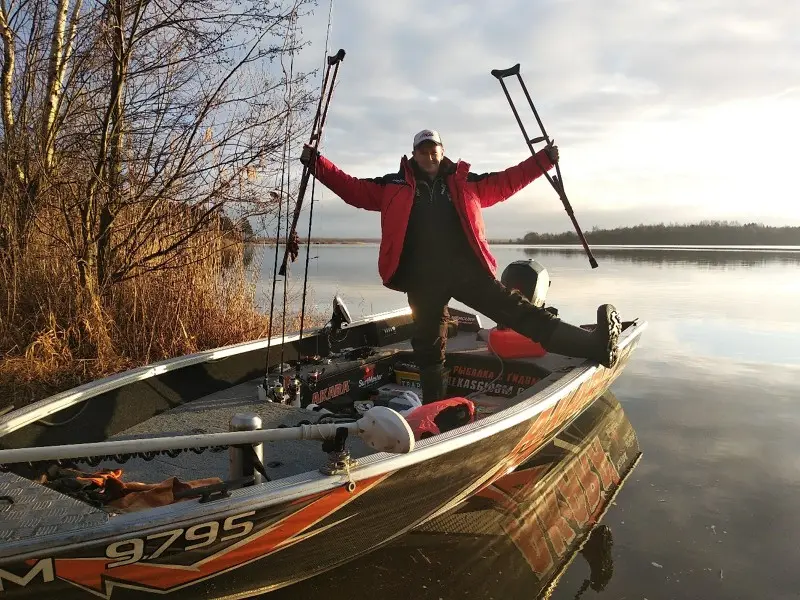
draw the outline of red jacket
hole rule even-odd
[[[402,157],[399,172],[372,179],[356,178],[345,173],[324,156],[318,156],[315,167],[315,177],[348,204],[361,209],[380,212],[382,232],[378,263],[379,273],[385,286],[393,289],[390,281],[398,267],[415,193],[415,177],[407,156]],[[548,170],[554,166],[543,149],[519,164],[502,171],[477,175],[469,172],[470,164],[462,161],[455,164],[445,157],[441,166],[453,171],[445,177],[448,187],[470,245],[487,270],[496,276],[497,264],[489,249],[481,209],[505,200],[543,174],[537,160]]]

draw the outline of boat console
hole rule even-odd
[[[362,320],[354,320],[342,299],[338,296],[333,299],[331,318],[321,333],[327,342],[324,354],[299,354],[294,360],[279,362],[268,371],[258,387],[258,401],[285,404],[300,408],[309,408],[343,416],[357,417],[370,407],[376,405],[395,407],[423,401],[418,368],[415,363],[410,341],[413,331],[413,322],[410,309],[377,314]],[[446,363],[449,395],[467,397],[480,393],[487,396],[508,399],[518,395],[551,373],[541,352],[531,356],[531,360],[505,360],[486,346],[486,333],[479,316],[450,307]],[[536,293],[540,299],[544,293],[519,274],[527,273],[524,266],[516,265],[514,272],[518,280],[528,285],[524,293]],[[363,340],[362,344],[347,344]]]

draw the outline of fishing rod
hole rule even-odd
[[[575,217],[574,212],[565,192],[559,162],[555,164],[557,176],[552,178],[539,162],[533,145],[543,141],[549,146],[552,144],[520,74],[520,64],[519,63],[507,69],[492,69],[491,74],[498,79],[500,83],[527,144],[537,163],[548,181],[558,194],[582,244],[590,262],[591,268],[597,268],[598,264]],[[542,134],[541,136],[531,139],[528,135],[503,79],[515,75],[517,77],[532,110]]]
[[[322,90],[319,101],[310,138],[309,145],[313,145],[313,153],[316,158],[330,103],[339,66],[345,55],[344,49],[340,49],[336,54],[328,57],[326,70],[323,81]],[[299,237],[297,233],[297,226],[305,193],[311,173],[312,160],[308,166],[304,164],[288,241],[286,245],[282,263],[278,272],[282,277],[286,274],[289,260],[294,262],[299,254]],[[327,86],[330,77],[330,87]],[[334,72],[330,75],[332,67]]]
[[[278,264],[278,255],[281,242],[281,222],[284,197],[286,198],[287,238],[288,242],[288,229],[289,197],[286,167],[291,129],[291,96],[294,61],[294,53],[293,51],[288,74],[284,62],[284,53],[281,54],[281,64],[286,82],[285,100],[286,104],[286,124],[281,165],[280,182],[280,190],[278,196],[277,227],[275,239],[275,248],[270,307],[265,366],[262,384],[259,388],[259,398],[263,390],[263,399],[267,398],[268,394],[269,374],[269,367],[271,355],[271,345],[274,320],[275,296],[277,284],[277,278],[275,274]],[[296,27],[290,27],[284,40],[284,52],[290,44],[290,34],[293,43],[296,33]],[[280,363],[280,375],[283,376],[283,351],[282,349]],[[284,277],[284,305],[285,305],[287,282]],[[284,309],[284,324],[281,337],[285,339],[285,307]],[[292,10],[291,21],[295,25],[296,13]],[[283,388],[274,390],[282,395]]]
[[[279,270],[277,263],[279,247],[281,242],[280,228],[282,203],[284,194],[282,177],[280,203],[278,213],[278,231],[276,235],[275,264],[272,277],[273,283],[272,299],[270,305],[270,319],[263,380],[259,394],[266,398],[270,393],[268,389],[270,356],[272,332],[276,273],[284,277],[283,320],[282,335],[285,339],[285,324],[287,289],[287,271],[289,259],[294,262],[299,254],[299,239],[297,228],[303,201],[312,169],[310,165],[304,165],[291,224],[289,222],[289,207],[290,197],[287,189],[285,194],[287,206],[286,210],[287,224],[284,256]],[[339,65],[346,55],[344,49],[340,49],[336,54],[328,56],[320,95],[312,127],[309,145],[313,144],[314,153],[317,154],[333,91]],[[283,354],[284,344],[282,348],[279,366],[280,373],[276,391],[279,395],[283,394],[282,384],[284,363]],[[305,289],[308,274],[306,270],[303,297],[303,313],[301,317],[301,338],[305,309]],[[284,165],[286,161],[286,148],[284,148]],[[287,144],[289,135],[287,118]],[[313,185],[312,187],[312,211],[313,209]],[[309,236],[311,224],[309,221]]]
[[[286,172],[286,166],[289,161],[290,153],[291,127],[291,109],[288,101],[287,103],[286,132],[284,140],[284,153],[282,161],[282,174],[281,189],[284,193],[283,182],[284,173],[286,176],[286,185],[285,192],[287,200],[286,209],[286,236],[285,247],[288,246],[290,237],[289,222],[289,176]],[[283,306],[281,318],[282,322],[281,329],[281,338],[285,341],[286,331],[286,311],[288,291],[288,275],[283,277]],[[294,51],[291,58],[287,90],[288,91],[287,100],[292,98],[292,80],[294,72]],[[281,342],[279,362],[280,379],[283,379],[284,361],[285,350],[286,344]],[[296,28],[292,29],[292,47],[296,46]],[[279,241],[279,235],[276,239],[276,260]],[[276,278],[273,271],[273,283]],[[295,382],[295,388],[297,388],[297,382]],[[267,376],[265,371],[265,381]]]

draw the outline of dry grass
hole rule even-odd
[[[35,239],[23,262],[14,273],[7,269],[0,276],[0,413],[12,405],[16,408],[94,379],[164,359],[267,336],[270,319],[256,308],[256,299],[259,265],[245,266],[243,246],[210,233],[201,235],[177,260],[173,268],[148,273],[113,286],[99,300],[88,298],[79,285],[75,263],[44,238]],[[298,315],[287,315],[286,332],[299,330]],[[321,315],[307,314],[305,326],[312,327],[321,324]],[[278,321],[271,334],[280,335],[282,323]]]

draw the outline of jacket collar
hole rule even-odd
[[[455,174],[462,175],[470,170],[470,164],[465,162],[460,159],[456,162],[445,156],[440,165],[440,175],[447,177]],[[410,183],[414,183],[415,177],[413,164],[413,159],[405,155],[401,158],[400,165],[400,173],[404,174],[406,181]]]

